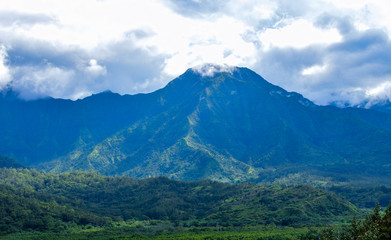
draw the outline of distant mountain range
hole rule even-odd
[[[50,98],[32,101],[19,100],[13,93],[5,94],[0,100],[0,153],[13,158],[24,165],[56,173],[77,170],[90,170],[109,175],[117,174],[141,178],[162,175],[181,180],[211,179],[228,182],[247,181],[282,183],[307,180],[349,182],[361,183],[370,181],[391,185],[391,115],[378,111],[354,108],[342,108],[316,105],[298,93],[290,92],[271,84],[251,70],[244,68],[219,69],[212,65],[206,65],[201,69],[190,69],[161,89],[149,94],[123,95],[106,92],[75,101]]]

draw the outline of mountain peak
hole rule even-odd
[[[219,73],[226,72],[231,74],[238,68],[234,66],[230,66],[226,64],[219,64],[205,63],[191,68],[192,71],[199,74],[203,77],[212,77],[217,73]]]

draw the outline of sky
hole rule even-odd
[[[107,90],[123,94],[148,93],[163,87],[170,81],[192,67],[205,63],[225,64],[250,68],[272,83],[290,91],[298,92],[317,104],[323,105],[334,103],[345,105],[355,105],[365,103],[367,107],[373,104],[386,101],[391,97],[391,1],[384,0],[209,0],[53,0],[0,0],[0,92],[11,88],[26,100],[50,96],[55,98],[78,99]]]

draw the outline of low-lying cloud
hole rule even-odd
[[[232,74],[236,67],[234,66],[230,66],[225,64],[219,65],[218,64],[206,63],[207,64],[203,64],[193,67],[192,68],[193,71],[200,74],[201,76],[206,77],[213,77],[216,73],[221,72],[225,72],[230,73]]]

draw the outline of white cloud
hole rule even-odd
[[[240,65],[247,65],[253,63],[256,58],[257,50],[253,43],[246,41],[242,36],[252,28],[229,17],[222,17],[215,21],[211,22],[190,20],[187,26],[180,30],[178,28],[178,33],[173,35],[159,35],[153,40],[155,44],[158,42],[165,42],[167,45],[161,49],[171,56],[167,58],[165,72],[171,75],[177,75],[183,72],[188,68],[207,62],[212,62],[217,64]],[[175,40],[176,36],[182,40],[176,42]],[[167,38],[167,41],[162,41],[161,38]]]
[[[386,63],[390,45],[385,39],[391,37],[391,5],[388,0],[299,0],[295,1],[277,0],[218,0],[214,1],[150,0],[116,0],[104,1],[88,0],[48,1],[8,0],[0,2],[0,45],[10,46],[11,51],[2,50],[0,57],[0,87],[9,84],[24,91],[26,96],[50,95],[55,97],[76,98],[107,89],[122,93],[150,92],[165,85],[169,81],[189,68],[207,62],[237,66],[246,66],[265,76],[268,80],[285,88],[303,93],[319,103],[326,103],[340,95],[340,99],[354,95],[343,92],[363,92],[381,85],[390,73]],[[376,30],[374,34],[367,34],[367,29]],[[328,19],[320,24],[322,16]],[[383,51],[375,51],[380,46]],[[381,30],[383,35],[376,32]]]
[[[366,0],[342,0],[344,1],[338,0],[324,0],[325,2],[329,2],[333,4],[338,8],[354,9],[357,10],[364,8],[368,3],[370,1]]]
[[[97,60],[93,59],[92,58],[89,62],[88,66],[85,69],[86,72],[90,75],[94,77],[99,77],[97,76],[105,75],[107,72],[106,67],[98,64]]]
[[[232,73],[236,68],[237,67],[226,65],[228,64],[220,64],[222,65],[217,64],[205,63],[207,64],[203,64],[193,67],[192,70],[200,74],[204,77],[212,77],[217,73],[221,72],[225,72]]]
[[[354,24],[358,29],[362,30],[366,30],[372,28],[388,29],[386,30],[391,34],[391,15],[389,14],[391,11],[391,5],[389,0],[343,0],[345,1],[337,0],[322,0],[329,3],[330,3],[336,7],[339,11],[344,13],[350,16],[354,20]]]
[[[100,44],[118,40],[122,36],[124,32],[134,29],[138,29],[150,26],[157,27],[165,22],[164,17],[170,11],[159,2],[150,0],[140,1],[115,0],[111,1],[99,1],[91,0],[79,1],[75,0],[63,1],[52,1],[38,0],[34,1],[18,0],[12,0],[12,2],[6,1],[0,1],[0,9],[5,9],[9,11],[24,12],[31,14],[40,14],[45,13],[46,15],[55,16],[57,20],[55,24],[44,24],[36,25],[28,29],[11,29],[14,31],[34,39],[42,39],[49,42],[67,45],[76,45],[86,49],[92,49]]]
[[[387,100],[391,99],[391,75],[388,79],[390,80],[384,82],[379,85],[365,91],[365,99],[369,99],[368,103],[367,103],[366,107],[370,107],[372,105],[380,102],[381,103],[386,101]]]
[[[311,75],[318,74],[325,71],[327,67],[327,65],[313,65],[313,66],[303,69],[301,73],[303,75]]]
[[[336,95],[334,100],[337,105],[344,106],[358,106],[362,107],[369,108],[376,104],[383,104],[388,102],[391,98],[391,76],[390,76],[381,83],[374,87],[370,86],[366,88],[361,87],[355,88],[348,88],[343,90]]]
[[[312,23],[307,20],[303,19],[299,19],[292,22],[292,23],[281,28],[270,28],[263,32],[259,34],[259,38],[263,45],[265,50],[268,50],[274,47],[288,47],[303,48],[308,46],[312,44],[330,44],[340,42],[342,39],[341,35],[338,33],[337,29],[327,29],[323,30],[315,27]]]
[[[6,63],[7,63],[7,54],[6,49],[4,46],[0,46],[0,90],[1,90],[9,84],[12,78],[9,68]]]
[[[20,97],[24,99],[32,99],[41,97],[50,96],[57,98],[69,98],[74,99],[80,96],[81,89],[77,92],[70,91],[76,82],[74,78],[74,70],[67,70],[52,66],[49,64],[42,69],[37,69],[33,67],[18,67],[12,70],[16,73],[15,74],[20,76],[19,78],[12,81],[11,85],[16,91],[20,93]]]
[[[48,24],[53,23],[56,21],[53,17],[43,14],[38,14],[22,13],[14,11],[7,11],[0,10],[0,24],[1,26],[6,28],[11,27],[9,28],[15,27],[28,28],[34,25],[39,24]]]
[[[175,13],[161,2],[149,0],[145,1],[129,1],[121,0],[96,2],[91,0],[83,1],[50,2],[37,0],[33,3],[29,1],[16,0],[6,6],[9,11],[19,11],[26,8],[32,14],[44,13],[56,17],[56,23],[34,25],[29,29],[15,28],[9,29],[4,35],[16,35],[33,40],[46,41],[57,47],[76,46],[88,52],[93,59],[107,57],[106,53],[111,51],[93,53],[97,48],[102,49],[113,42],[121,41],[128,37],[126,33],[141,29],[147,29],[152,33],[141,40],[133,39],[135,46],[148,52],[152,55],[166,55],[166,66],[163,73],[175,76],[192,66],[206,62],[226,63],[231,65],[248,64],[255,61],[256,50],[252,43],[247,42],[243,39],[242,35],[251,28],[234,18],[225,16],[221,16],[217,18],[203,20],[188,18]],[[270,9],[259,6],[251,9],[252,15],[264,18],[273,13]],[[0,9],[5,6],[0,1]],[[250,6],[251,2],[241,7]]]
[[[236,19],[240,19],[245,21],[249,25],[255,24],[263,20],[271,19],[276,16],[278,8],[278,1],[266,0],[242,0],[240,1],[233,0],[229,1],[224,1],[225,6],[225,10],[229,16],[235,16]]]

